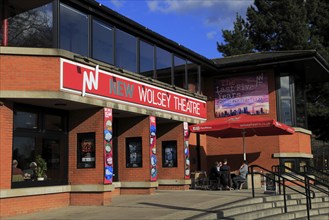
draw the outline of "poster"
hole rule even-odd
[[[150,120],[150,143],[149,141],[150,147],[150,162],[151,168],[150,172],[151,176],[151,181],[156,181],[157,179],[157,163],[156,150],[157,152],[156,145],[156,118],[153,116],[149,116]]]
[[[108,108],[104,108],[104,171],[105,169],[104,178],[104,184],[112,184],[113,180],[113,154],[112,135],[112,109]]]
[[[173,167],[177,167],[177,141],[175,140],[173,141],[163,141],[162,144],[162,154],[163,158],[162,163],[162,167],[166,167],[169,168]]]
[[[220,79],[215,81],[215,117],[224,117],[241,114],[269,114],[269,103],[268,78],[265,73],[257,73],[251,75],[235,77],[224,79]]]
[[[126,167],[129,168],[135,168],[142,167],[142,137],[128,137],[130,138],[126,138]]]
[[[188,123],[184,121],[183,126],[184,144],[184,148],[183,146],[184,152],[184,158],[185,164],[184,175],[185,179],[190,179],[190,166],[189,143],[188,141],[189,137]]]

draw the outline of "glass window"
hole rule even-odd
[[[281,101],[281,122],[288,125],[292,125],[292,121],[291,106],[292,108],[290,100],[284,100],[286,99],[282,100]]]
[[[162,166],[165,167],[177,167],[177,141],[163,141],[162,144]]]
[[[280,84],[281,88],[280,89],[280,93],[281,97],[288,96],[288,98],[291,94],[290,93],[290,87],[289,76],[283,76],[281,77],[280,78]]]
[[[13,161],[16,160],[17,162],[17,168],[19,168],[25,174],[24,170],[26,170],[30,168],[29,166],[32,161],[33,161],[33,157],[35,153],[36,140],[35,137],[33,137],[15,136],[13,140]],[[13,175],[17,175],[19,173],[15,173],[15,171],[13,168]],[[13,178],[13,182],[16,182],[15,178],[14,180]]]
[[[280,120],[281,122],[291,126],[295,125],[294,124],[294,117],[293,113],[294,107],[292,101],[292,90],[293,86],[290,83],[290,76],[280,76],[280,82],[279,95],[280,105],[279,109],[280,115]]]
[[[58,115],[51,114],[48,109],[37,107],[21,105],[14,106],[14,125],[15,127],[13,135],[13,152],[12,156],[13,164],[13,169],[12,188],[30,187],[39,186],[67,184],[67,132],[64,128],[65,121],[67,117],[65,112],[58,113]],[[38,129],[29,129],[35,127],[39,124],[38,121],[43,121],[44,123],[40,123]],[[38,181],[37,177],[43,177],[43,181]]]
[[[156,48],[156,76],[157,80],[161,81],[168,84],[172,84],[171,70],[172,68],[172,54],[169,52],[161,48],[157,47]]]
[[[77,144],[78,142],[77,151],[77,156],[78,168],[95,168],[95,145],[96,147],[95,138],[95,133],[81,133],[77,135]]]
[[[46,130],[61,131],[63,130],[63,124],[62,117],[60,115],[46,114],[45,113],[44,121]]]
[[[181,88],[186,88],[187,83],[186,83],[185,79],[186,71],[186,60],[176,56],[174,56],[174,85],[177,86]]]
[[[293,170],[295,169],[295,161],[285,161],[284,164],[284,166],[289,168]],[[284,173],[285,172],[292,172],[288,169],[285,169]]]
[[[140,137],[134,137],[130,138],[126,138],[126,166],[127,168],[132,167],[142,167],[142,138]]]
[[[188,76],[188,91],[190,91],[196,93],[199,91],[198,88],[199,82],[200,80],[198,76],[199,76],[198,71],[198,66],[193,63],[189,61],[188,62],[187,66]]]
[[[154,46],[143,41],[140,41],[140,74],[148,77],[153,78],[154,72]]]
[[[133,36],[119,29],[116,29],[116,64],[115,64],[117,67],[125,69],[132,72],[137,72],[137,42],[136,37]]]
[[[114,64],[114,60],[113,55],[114,57],[113,38],[113,27],[100,21],[95,20],[93,21],[92,42],[92,54],[93,58],[110,64]]]
[[[37,129],[38,127],[38,115],[36,112],[24,111],[15,111],[14,116],[14,129],[20,129],[18,128],[29,129]]]
[[[10,2],[8,3],[9,5],[11,15],[8,19],[8,46],[35,47],[46,47],[48,48],[53,47],[53,8],[53,4],[49,1],[40,1],[29,4],[23,4],[22,7],[16,8],[16,6]]]
[[[61,3],[60,6],[60,48],[76,53],[86,56],[88,56],[88,16],[72,8]]]

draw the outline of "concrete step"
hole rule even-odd
[[[250,199],[251,202],[249,204],[249,200],[236,202],[218,210],[218,219],[262,219],[266,220],[271,219],[291,219],[302,218],[307,217],[306,204],[306,200],[303,195],[295,194],[287,194],[287,209],[288,213],[284,213],[284,206],[283,195],[266,196],[259,199],[254,198]],[[324,194],[318,193],[316,198],[312,199],[312,210],[310,210],[310,216],[313,216],[313,219],[316,219],[316,216],[321,216],[323,218],[329,214],[329,197]]]
[[[257,204],[246,205],[229,208],[225,209],[220,209],[222,210],[218,211],[218,215],[221,219],[221,217],[233,216],[238,215],[242,213],[252,212],[256,212],[260,209],[271,209],[273,208],[273,204],[271,203],[255,203]]]

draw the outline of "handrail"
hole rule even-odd
[[[311,199],[315,198],[315,191],[311,190],[308,183],[307,178],[304,178],[305,182],[304,181],[304,185],[294,181],[299,181],[302,179],[301,178],[295,175],[291,174],[291,176],[290,177],[295,180],[292,180],[284,176],[279,172],[273,172],[265,168],[258,165],[252,165],[250,166],[249,167],[249,173],[251,174],[252,182],[252,196],[255,197],[254,182],[254,174],[260,174],[260,175],[270,179],[275,182],[279,184],[279,192],[281,195],[281,186],[283,186],[284,208],[285,213],[287,213],[286,191],[286,187],[296,192],[305,196],[306,198],[306,207],[308,220],[310,219],[310,215],[309,211],[311,208]],[[297,189],[286,185],[286,181],[298,186],[305,190],[305,192],[298,191]],[[258,171],[254,172],[254,168],[258,168],[262,170],[267,172],[267,174]],[[273,179],[271,176],[267,175],[268,173],[274,175]],[[312,197],[311,195],[312,192]]]
[[[296,176],[299,178],[295,180],[297,180],[303,182],[303,181],[307,181],[309,186],[310,187],[315,189],[329,196],[329,188],[329,183],[324,182],[320,181],[317,179],[310,176],[306,173],[303,173],[286,166],[282,165],[277,165],[279,166],[272,166],[275,168],[283,175],[283,174],[291,177],[292,175]],[[320,185],[326,187],[328,190],[326,190],[323,188],[318,186]],[[291,171],[289,172],[283,172],[286,170]],[[303,179],[299,177],[297,176],[300,176],[304,178],[305,179]],[[293,173],[295,174],[292,174]]]
[[[322,170],[316,169],[316,168],[309,165],[305,165],[304,164],[303,169],[305,173],[314,175],[316,178],[316,179],[325,184],[329,184],[329,173],[321,171]],[[329,190],[329,187],[328,188]]]

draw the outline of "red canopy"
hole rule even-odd
[[[262,136],[281,135],[290,134],[294,134],[294,129],[289,126],[279,122],[273,119],[263,117],[256,115],[239,114],[241,115],[232,116],[223,118],[219,118],[212,120],[199,124],[189,126],[190,132],[210,135],[212,136],[225,138],[232,137],[241,137],[244,130],[246,136],[255,136],[253,135]]]
[[[243,148],[244,160],[246,160],[245,141],[245,136],[255,136],[253,135],[262,136],[283,135],[292,134],[295,132],[293,128],[287,125],[281,123],[273,119],[263,117],[256,115],[239,114],[241,115],[232,116],[223,118],[219,118],[205,122],[200,124],[194,125],[189,126],[190,132],[195,133],[206,134],[212,136],[224,138],[235,137],[243,137]]]

